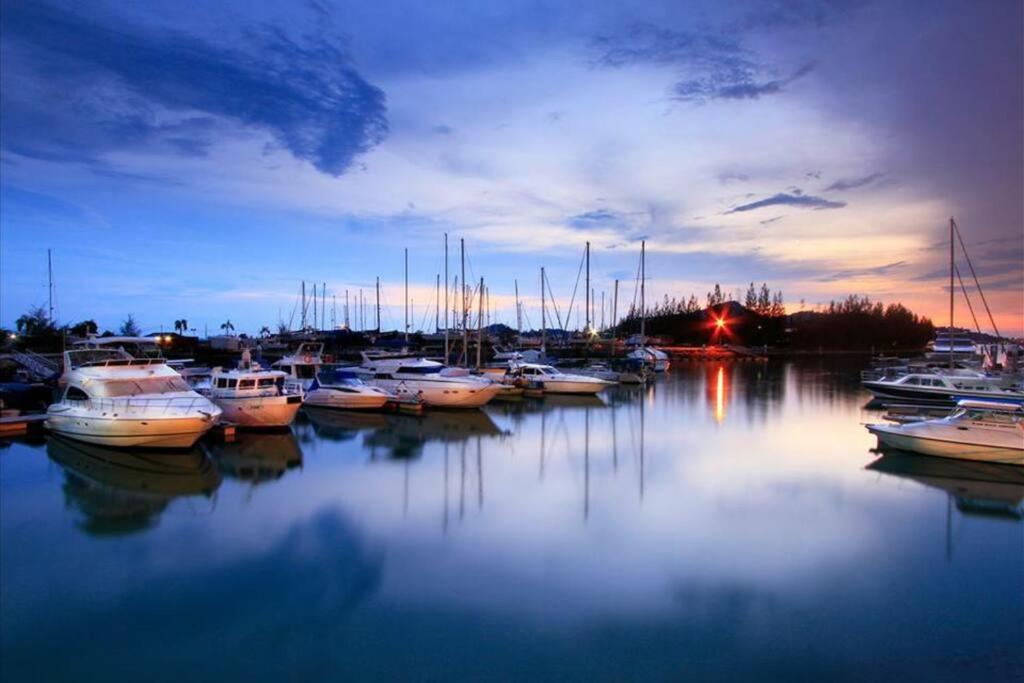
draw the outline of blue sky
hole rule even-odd
[[[647,238],[651,297],[704,295],[715,281],[731,292],[754,280],[782,289],[791,311],[853,292],[899,301],[944,321],[945,220],[956,215],[1004,331],[1024,335],[1024,228],[1022,224],[1024,78],[1021,3],[836,1],[605,3],[588,9],[566,2],[441,4],[388,2],[225,3],[220,4],[4,2],[0,47],[0,326],[46,298],[46,248],[53,248],[58,318],[69,323],[91,316],[110,329],[131,312],[149,332],[183,317],[200,329],[231,319],[241,332],[289,319],[302,280],[324,282],[339,301],[382,278],[389,324],[401,320],[402,248],[409,247],[416,326],[425,318],[442,262],[442,235],[466,239],[473,278],[486,277],[499,317],[511,322],[516,278],[533,324],[539,324],[539,266],[545,266],[564,311],[585,241],[592,241],[594,288],[610,299],[614,278],[623,279],[621,300],[631,301],[640,239]]]

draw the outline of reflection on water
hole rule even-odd
[[[1013,679],[1024,670],[1024,606],[1009,599],[1024,582],[1024,470],[888,453],[880,459],[862,423],[875,420],[856,379],[860,363],[818,360],[795,363],[681,362],[650,386],[618,386],[597,397],[554,396],[493,403],[482,411],[430,411],[420,416],[305,409],[289,434],[240,434],[237,441],[171,456],[115,452],[52,439],[42,446],[17,442],[0,454],[2,678],[70,679],[87,670],[99,679],[153,676],[277,680],[511,679],[614,680],[813,678]]]
[[[80,527],[91,535],[116,535],[141,531],[154,525],[160,514],[174,498],[190,496],[211,496],[221,483],[220,474],[198,446],[184,453],[165,453],[140,450],[118,450],[53,436],[46,445],[47,455],[63,469],[65,478],[62,488],[67,506],[81,514]]]

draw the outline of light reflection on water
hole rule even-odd
[[[325,679],[349,678],[528,678],[613,679],[924,676],[948,680],[1021,673],[1024,569],[1023,479],[1018,471],[889,455],[879,461],[862,423],[874,419],[856,382],[856,364],[816,362],[680,364],[651,387],[618,387],[599,397],[555,396],[494,404],[479,412],[434,412],[416,416],[307,410],[290,434],[252,434],[175,457],[115,452],[54,440],[35,446],[17,443],[0,453],[2,671],[5,679],[127,675]]]

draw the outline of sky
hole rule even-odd
[[[296,308],[301,282],[327,284],[328,322],[343,323],[346,290],[355,327],[358,292],[372,305],[375,279],[381,277],[384,327],[402,326],[404,248],[408,248],[412,328],[433,328],[436,277],[444,272],[444,234],[451,243],[450,278],[459,274],[459,239],[466,240],[467,280],[487,282],[494,319],[514,325],[517,285],[528,326],[540,326],[540,268],[544,266],[563,316],[570,302],[586,241],[590,241],[592,287],[610,319],[616,278],[621,312],[633,302],[641,239],[647,241],[647,301],[705,295],[717,281],[727,293],[765,282],[783,292],[788,311],[809,309],[852,293],[904,304],[944,325],[948,320],[948,218],[955,217],[1002,334],[1024,335],[1024,10],[1019,2],[805,0],[611,3],[531,2],[418,3],[311,0],[304,2],[136,3],[0,2],[0,327],[47,300],[47,249],[52,250],[55,316],[62,323],[90,318],[113,330],[131,313],[146,332],[171,329],[181,317],[201,333],[230,320],[238,333],[300,320]],[[961,295],[956,322],[973,326]],[[991,330],[976,294],[972,299],[983,329]],[[967,263],[957,257],[966,286],[972,287]]]

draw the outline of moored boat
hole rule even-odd
[[[192,390],[182,378],[160,358],[135,359],[123,351],[103,350],[65,351],[66,384],[61,399],[50,406],[47,412],[46,426],[51,432],[98,445],[155,448],[188,448],[217,423],[223,411],[209,400]]]
[[[307,391],[305,398],[306,405],[315,407],[351,410],[371,410],[381,408],[395,397],[383,389],[366,384],[352,368],[333,368],[320,371]]]
[[[509,370],[509,377],[516,379],[520,378],[538,383],[545,393],[582,394],[595,394],[614,384],[613,382],[584,375],[563,373],[553,366],[536,364],[516,364]]]
[[[1024,465],[1024,406],[992,401],[962,400],[947,417],[900,424],[868,424],[867,429],[878,437],[880,445],[925,455],[1017,465]]]
[[[901,401],[938,403],[953,405],[960,399],[995,400],[1024,403],[1024,393],[1016,386],[1012,377],[1004,376],[989,376],[981,373],[968,371],[937,371],[921,373],[910,373],[891,379],[885,378],[864,380],[861,384],[876,397],[882,399],[896,399]]]
[[[501,389],[500,385],[488,379],[461,373],[451,373],[440,363],[417,357],[401,357],[371,358],[364,355],[363,365],[354,370],[369,384],[378,387],[401,399],[414,398],[431,407],[458,408],[479,408],[489,402]]]
[[[297,387],[285,387],[286,375],[283,371],[267,370],[250,361],[246,353],[240,367],[227,370],[218,367],[213,369],[208,395],[223,411],[222,418],[241,427],[254,428],[280,428],[290,426],[302,404],[302,396]]]

